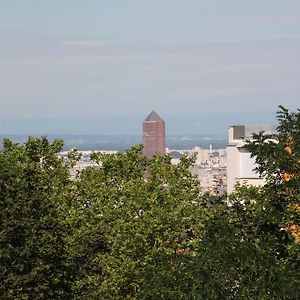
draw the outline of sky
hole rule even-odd
[[[201,120],[197,122],[197,116],[211,116],[211,125],[220,124],[223,115],[231,113],[233,124],[241,114],[250,122],[268,123],[280,103],[293,111],[300,106],[300,0],[101,0],[0,0],[0,133],[19,133],[34,132],[48,133],[69,132],[134,133],[135,129],[125,129],[129,119],[142,121],[154,108],[164,119],[177,120],[182,116],[181,125],[194,132],[204,132],[206,127]],[[99,123],[97,127],[87,124],[89,119],[115,123],[122,119],[116,129]]]

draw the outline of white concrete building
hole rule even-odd
[[[251,140],[253,136],[253,133],[258,133],[263,131],[267,134],[272,134],[276,133],[276,126],[268,125],[237,125],[229,127],[228,133],[227,158],[227,190],[228,194],[234,190],[234,186],[238,183],[257,186],[260,186],[264,184],[264,179],[259,176],[254,170],[255,166],[255,158],[251,158],[249,153],[244,147],[247,141]]]
[[[195,147],[193,150],[194,153],[196,153],[196,162],[200,164],[206,162],[206,163],[210,161],[211,154],[211,150],[207,149],[203,149],[199,147]]]

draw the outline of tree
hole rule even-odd
[[[247,148],[250,150],[258,165],[257,170],[260,174],[266,178],[267,183],[264,189],[268,195],[268,200],[265,204],[266,209],[269,214],[268,230],[273,231],[273,234],[278,236],[282,241],[286,241],[288,246],[291,242],[299,245],[300,241],[300,227],[299,227],[300,201],[300,110],[294,113],[289,112],[286,108],[280,106],[277,114],[277,118],[279,122],[276,135],[268,135],[261,133],[254,136],[254,141],[248,144]],[[283,249],[283,256],[288,255]]]
[[[90,224],[98,224],[106,239],[106,249],[96,252],[91,262],[102,269],[101,277],[95,278],[92,272],[79,280],[77,286],[82,286],[80,282],[90,283],[85,294],[80,296],[89,299],[93,296],[104,299],[186,299],[193,285],[193,279],[190,275],[190,269],[195,257],[194,245],[197,233],[202,223],[202,209],[200,205],[199,184],[196,178],[192,176],[188,169],[193,160],[184,157],[177,166],[171,164],[171,156],[157,156],[150,160],[141,155],[141,146],[129,150],[124,154],[120,153],[112,155],[94,154],[93,159],[99,163],[99,168],[87,168],[81,174],[77,182],[80,201],[86,213],[92,211],[91,215],[97,222],[91,220]]]
[[[279,123],[276,135],[268,135],[262,132],[254,136],[254,140],[246,146],[256,160],[258,172],[266,179],[266,185],[261,188],[242,186],[237,186],[235,192],[221,201],[210,210],[204,230],[194,276],[201,278],[198,290],[204,287],[206,298],[215,299],[298,299],[300,291],[299,286],[299,224],[300,174],[299,170],[300,148],[300,112],[291,113],[281,106],[277,115]],[[205,280],[208,276],[210,280]]]
[[[74,180],[70,180],[69,165],[73,166],[80,157],[76,152],[69,154],[69,164],[57,155],[64,144],[60,141],[55,141],[51,144],[46,138],[29,138],[24,145],[14,144],[8,140],[4,140],[4,147],[0,154],[0,263],[0,295],[2,299],[127,299],[160,298],[185,299],[193,285],[189,270],[194,261],[196,235],[202,223],[202,209],[200,204],[199,183],[188,170],[193,160],[184,157],[177,166],[171,165],[171,156],[158,156],[150,160],[146,159],[141,153],[141,146],[134,147],[126,152],[112,155],[93,154],[92,159],[98,163],[98,167],[90,167],[80,172]]]
[[[65,194],[69,183],[69,171],[57,154],[62,148],[63,142],[55,141],[51,144],[44,138],[31,138],[23,145],[14,144],[5,138],[4,147],[0,154],[0,299],[67,299],[70,291],[65,260],[66,251],[64,236],[68,230],[64,223]]]
[[[197,289],[197,294],[202,295],[202,299],[297,299],[298,295],[297,274],[298,274],[297,263],[290,257],[283,257],[279,255],[279,249],[287,246],[283,240],[279,240],[277,235],[267,231],[265,227],[270,218],[270,213],[265,208],[264,203],[268,202],[269,196],[263,189],[253,187],[239,186],[230,197],[228,206],[228,198],[221,202],[210,209],[208,219],[204,226],[203,237],[199,245],[198,260],[193,276],[199,278],[199,285]]]

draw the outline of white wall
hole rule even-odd
[[[239,177],[242,178],[257,178],[260,176],[254,171],[255,165],[255,158],[251,158],[249,152],[240,151],[239,154],[239,158],[240,164],[239,162],[240,168]]]
[[[234,191],[234,186],[238,183],[257,186],[260,186],[264,184],[264,180],[259,177],[259,174],[254,171],[255,166],[255,158],[250,158],[250,153],[246,151],[244,147],[245,143],[244,139],[234,139],[233,131],[233,127],[230,127],[228,131],[227,159],[227,192],[230,193]]]

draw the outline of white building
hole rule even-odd
[[[257,186],[260,186],[264,184],[264,179],[259,176],[254,170],[255,166],[255,158],[251,158],[249,153],[244,147],[247,141],[251,140],[253,136],[253,133],[258,133],[263,131],[267,134],[272,134],[276,133],[276,126],[268,125],[237,125],[229,127],[228,133],[227,158],[227,190],[228,194],[234,190],[234,186],[238,183]]]
[[[209,162],[211,157],[211,153],[212,151],[208,149],[203,149],[199,147],[195,147],[193,150],[194,153],[196,153],[196,162],[199,164],[203,163],[207,163]]]

